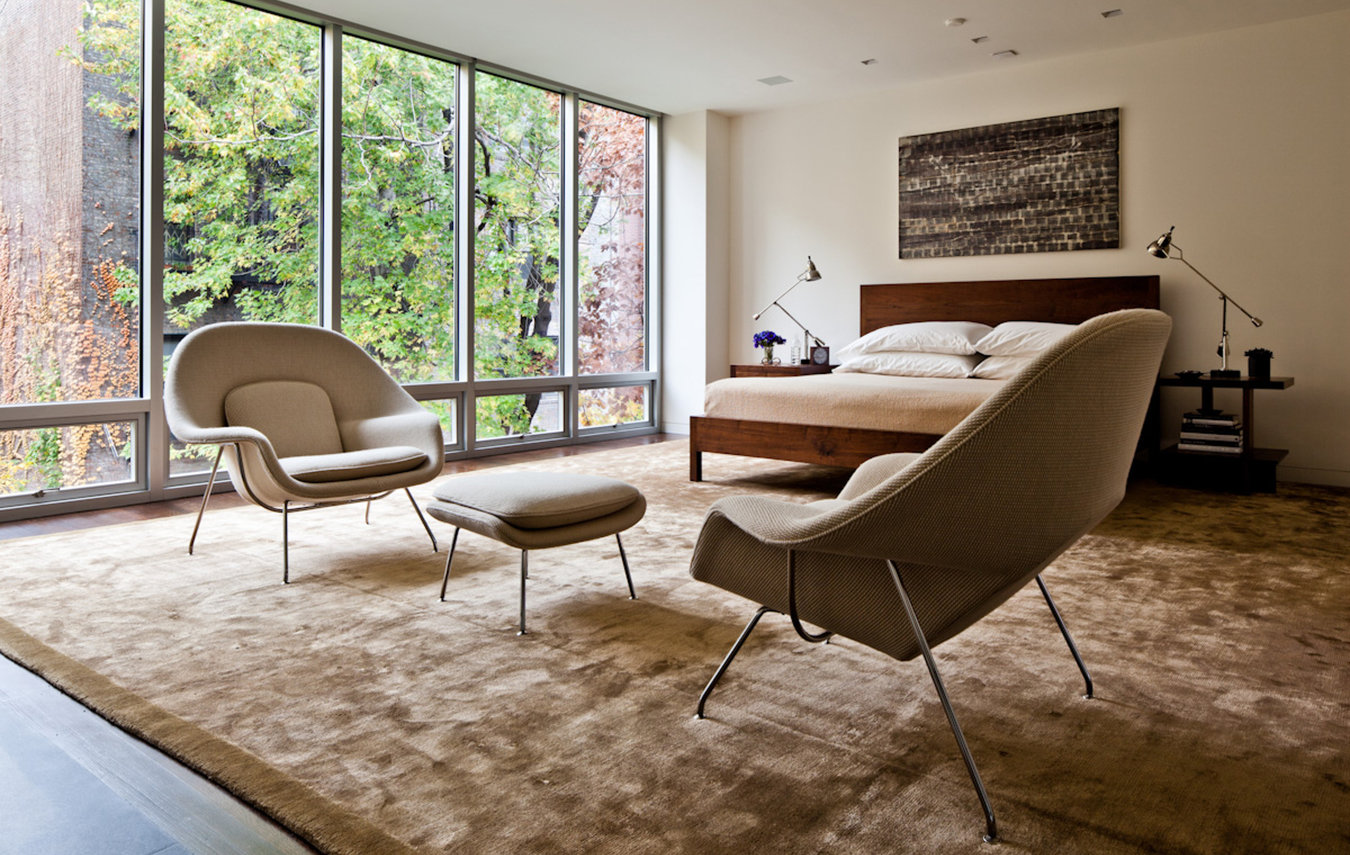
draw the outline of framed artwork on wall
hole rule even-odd
[[[1119,139],[1119,108],[1086,112],[906,137],[899,139],[899,257],[905,259],[1118,248],[1120,244]]]

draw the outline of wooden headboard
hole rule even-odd
[[[1104,277],[861,285],[860,335],[887,325],[921,321],[973,321],[993,326],[1005,321],[1027,320],[1077,324],[1102,313],[1129,308],[1159,308],[1159,275]]]

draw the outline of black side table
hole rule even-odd
[[[1242,393],[1242,421],[1243,439],[1241,453],[1182,451],[1173,445],[1163,449],[1160,458],[1160,476],[1167,480],[1176,480],[1197,485],[1233,489],[1245,492],[1275,492],[1276,468],[1288,453],[1286,449],[1266,448],[1255,446],[1254,392],[1258,390],[1284,390],[1294,385],[1294,377],[1253,378],[1245,376],[1237,378],[1211,378],[1207,374],[1195,377],[1164,376],[1158,379],[1158,387],[1197,388],[1201,390],[1201,410],[1214,410],[1214,389],[1240,389]]]

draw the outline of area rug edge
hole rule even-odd
[[[317,850],[335,855],[370,853],[413,853],[417,850],[355,814],[318,795],[314,790],[250,753],[149,702],[0,618],[0,654],[40,677],[105,720],[168,755],[262,813]]]

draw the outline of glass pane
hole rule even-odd
[[[402,382],[455,379],[454,249],[455,245],[455,65],[353,36],[343,39],[343,110],[342,331],[368,350],[393,375]]]
[[[578,339],[579,373],[585,374],[645,370],[646,295],[645,254],[646,174],[646,120],[640,116],[582,101],[579,113],[579,207],[578,212],[580,301]]]
[[[0,6],[0,405],[138,396],[140,392],[139,341],[140,4],[131,0],[13,0]]]
[[[648,421],[647,406],[648,385],[642,385],[596,389],[582,389],[578,393],[579,423],[581,427],[615,426],[625,424],[644,423]]]
[[[441,400],[428,400],[420,402],[424,407],[438,417],[442,430],[444,444],[451,447],[457,443],[457,437],[456,416],[458,404],[458,399],[443,399]]]
[[[558,289],[560,237],[561,98],[557,93],[483,73],[476,74],[477,124],[475,131],[476,222],[474,254],[475,377],[555,376],[559,373],[558,342],[562,309]]]
[[[133,422],[114,422],[30,429],[0,430],[0,497],[106,484],[123,483],[134,480],[135,427]]]
[[[476,399],[476,435],[479,440],[539,433],[562,432],[562,395],[559,391],[546,393],[481,397]]]
[[[320,29],[314,26],[219,0],[168,0],[166,7],[165,60],[165,335],[172,339],[197,326],[229,319],[315,323],[317,311],[320,73]]]
[[[169,470],[170,477],[209,473],[217,452],[217,445],[186,445],[175,436],[170,435]]]

